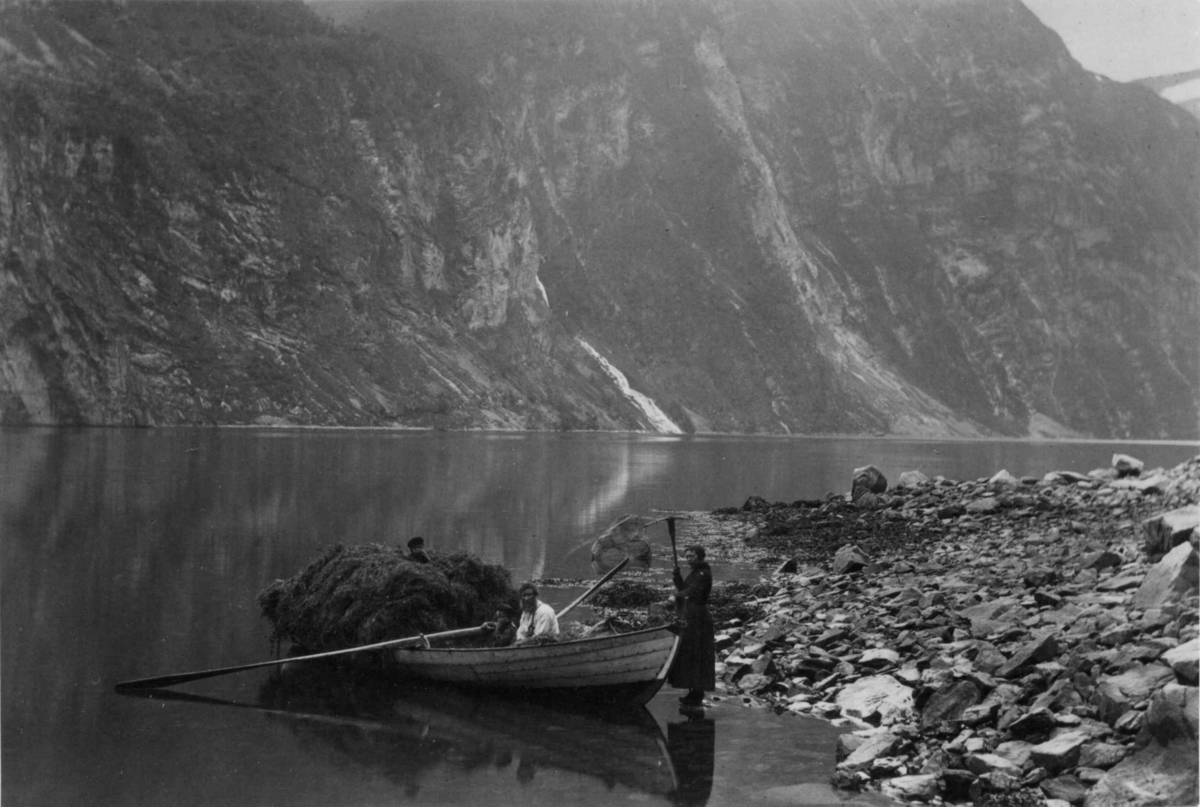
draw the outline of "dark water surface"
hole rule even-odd
[[[612,721],[445,693],[354,692],[282,697],[262,670],[195,683],[179,689],[207,700],[155,700],[115,695],[116,680],[257,661],[270,656],[253,597],[274,578],[292,575],[330,543],[401,542],[421,533],[435,552],[463,548],[510,567],[516,580],[532,577],[593,577],[587,550],[591,540],[621,513],[734,506],[753,494],[785,502],[847,489],[852,468],[873,462],[891,479],[910,468],[958,479],[986,477],[1003,468],[1018,476],[1105,467],[1116,450],[1167,468],[1196,455],[1197,444],[958,442],[815,438],[662,437],[580,434],[404,433],[369,431],[0,429],[0,543],[3,553],[0,631],[2,798],[5,805],[607,804],[618,802],[661,804],[826,803],[837,729],[816,721],[718,703],[701,723],[679,715],[671,692],[661,694],[645,713]],[[561,608],[578,590],[556,588],[546,598]],[[747,570],[716,569],[718,580]]]

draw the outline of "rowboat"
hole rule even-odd
[[[679,645],[678,629],[673,624],[631,632],[538,645],[521,645],[497,648],[453,648],[399,647],[392,652],[396,673],[404,677],[511,694],[529,694],[596,704],[615,703],[638,705],[647,703],[662,687]]]

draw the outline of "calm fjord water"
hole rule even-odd
[[[420,533],[436,552],[463,548],[511,568],[516,580],[532,577],[591,577],[587,546],[613,519],[624,513],[737,506],[749,495],[788,501],[846,490],[852,468],[873,462],[891,479],[909,468],[962,480],[988,476],[1003,468],[1018,476],[1103,467],[1117,450],[1167,468],[1196,455],[1197,444],[957,442],[825,438],[661,437],[639,435],[240,430],[0,429],[0,531],[4,563],[0,618],[4,803],[13,805],[490,803],[597,804],[630,799],[655,803],[740,803],[749,791],[799,800],[831,798],[823,784],[832,770],[835,729],[816,721],[776,717],[725,703],[696,726],[676,714],[667,693],[651,704],[649,724],[577,723],[575,718],[452,695],[405,694],[363,704],[361,694],[313,702],[268,692],[266,673],[249,673],[192,685],[185,691],[257,708],[121,697],[111,690],[117,680],[255,661],[269,656],[253,597],[271,580],[294,573],[332,543],[401,542]],[[548,598],[561,607],[571,594],[558,589]],[[579,737],[601,738],[598,745],[572,746]]]

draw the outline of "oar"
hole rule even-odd
[[[483,634],[486,630],[481,626],[392,640],[361,646],[313,654],[200,671],[196,671],[121,682],[116,685],[117,690],[161,688],[179,684],[258,668],[310,661],[389,647],[398,647],[424,644],[431,640],[462,638]]]
[[[625,567],[631,559],[628,556],[619,563],[586,591],[562,610],[556,616],[560,619],[566,614],[573,609],[609,580]]]

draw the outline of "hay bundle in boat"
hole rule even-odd
[[[287,642],[311,654],[417,635],[477,626],[491,618],[498,603],[516,603],[509,572],[501,566],[488,564],[466,551],[433,556],[429,564],[413,562],[402,549],[376,544],[337,546],[330,548],[297,575],[286,580],[277,580],[257,596],[261,613],[272,627],[271,641],[278,648]]]

